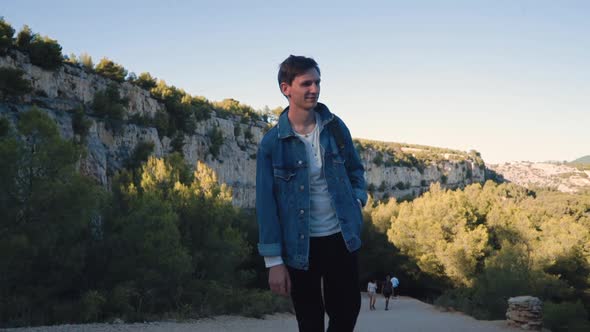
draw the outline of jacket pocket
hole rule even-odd
[[[287,181],[291,180],[291,178],[295,176],[296,173],[292,170],[288,169],[275,169],[277,168],[273,169],[273,173],[275,178],[281,179],[285,181]]]

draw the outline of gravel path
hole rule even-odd
[[[382,297],[378,298],[376,311],[369,311],[367,295],[363,293],[363,304],[355,330],[359,332],[403,332],[407,331],[416,332],[424,331],[449,332],[474,331],[481,332],[494,332],[517,331],[521,330],[508,327],[505,321],[480,321],[459,313],[443,312],[430,305],[409,297],[400,297],[390,301],[390,311],[384,311],[384,301]],[[204,319],[192,322],[160,322],[136,324],[101,324],[65,325],[46,327],[11,329],[2,330],[9,332],[22,332],[26,331],[37,332],[103,332],[122,331],[137,332],[141,331],[150,332],[223,332],[227,331],[238,332],[297,332],[297,327],[294,315],[288,314],[276,314],[263,319],[256,319],[233,316],[219,316],[209,319]]]

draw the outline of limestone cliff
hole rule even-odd
[[[105,90],[109,84],[117,84],[121,96],[129,100],[125,119],[137,115],[152,117],[158,112],[165,112],[167,108],[147,91],[128,82],[116,83],[109,79],[69,64],[65,64],[55,71],[48,71],[31,64],[27,56],[17,51],[12,51],[6,56],[0,57],[0,67],[19,68],[24,71],[23,77],[31,82],[34,92],[18,98],[6,98],[0,101],[0,116],[6,117],[14,123],[20,113],[35,105],[48,114],[56,121],[63,137],[69,139],[74,138],[71,110],[85,105],[87,111],[97,92]],[[255,199],[255,166],[256,146],[268,128],[268,123],[260,121],[244,121],[238,116],[216,116],[215,111],[210,119],[198,122],[195,131],[186,136],[182,150],[188,163],[195,165],[197,160],[203,160],[216,171],[221,182],[225,182],[233,188],[233,199],[235,204],[242,207],[253,207]],[[485,166],[469,157],[441,159],[436,162],[422,162],[416,166],[383,165],[375,161],[376,156],[383,153],[369,147],[362,149],[360,154],[367,170],[367,178],[370,188],[377,197],[387,196],[392,197],[416,196],[427,190],[431,182],[441,182],[445,186],[451,188],[461,187],[474,182],[483,182],[485,177]],[[80,163],[80,170],[108,188],[110,178],[124,166],[137,144],[145,141],[154,142],[154,155],[160,157],[171,152],[171,138],[160,137],[156,128],[125,122],[118,131],[113,131],[100,119],[87,112],[91,125],[85,141],[88,149],[87,155]],[[209,151],[212,141],[208,134],[212,128],[219,128],[223,137],[218,156],[214,157]],[[385,152],[384,157],[392,157],[392,153]],[[412,154],[411,148],[402,153]]]

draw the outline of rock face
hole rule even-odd
[[[33,92],[18,99],[0,100],[0,114],[15,123],[19,113],[24,112],[36,105],[55,120],[63,138],[70,139],[75,137],[72,127],[72,117],[71,110],[85,106],[86,115],[92,124],[85,140],[88,152],[84,160],[80,161],[80,170],[95,179],[105,187],[109,187],[111,177],[124,166],[138,144],[145,141],[154,143],[153,155],[160,158],[171,152],[171,139],[165,136],[160,138],[156,128],[127,123],[114,133],[101,119],[93,116],[90,107],[96,93],[105,89],[110,84],[116,84],[122,97],[126,97],[129,101],[126,118],[136,115],[152,117],[159,111],[165,111],[165,106],[144,89],[129,83],[116,83],[109,79],[69,64],[65,64],[55,71],[48,71],[31,64],[27,56],[17,51],[12,51],[6,56],[0,57],[0,67],[20,68],[33,87]],[[255,176],[257,144],[269,127],[268,123],[260,121],[245,123],[240,116],[218,117],[214,112],[210,119],[199,122],[194,132],[185,136],[183,154],[189,164],[196,165],[197,160],[204,161],[217,172],[219,181],[232,187],[234,204],[241,207],[255,207]],[[428,165],[423,168],[394,166],[388,167],[374,163],[375,151],[367,149],[360,154],[367,171],[367,183],[376,190],[372,192],[377,198],[392,197],[416,196],[427,190],[431,182],[441,182],[443,187],[452,188],[462,187],[468,184],[485,181],[485,167],[468,160],[446,160]],[[216,158],[209,152],[212,142],[208,134],[212,128],[218,128],[223,136],[223,143]]]
[[[573,193],[590,188],[590,170],[583,171],[571,166],[555,163],[510,162],[498,165],[489,165],[490,168],[500,175],[505,180],[527,187],[548,187],[553,188],[562,192]]]
[[[543,305],[541,300],[535,297],[527,296],[520,296],[518,297],[513,297],[508,299],[508,309],[506,315],[509,324],[526,330],[542,331],[542,311]]]

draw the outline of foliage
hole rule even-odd
[[[28,50],[30,47],[30,45],[34,35],[32,31],[28,25],[24,25],[17,35],[15,43],[17,48],[21,49],[22,50]]]
[[[33,33],[29,27],[26,24],[17,36],[16,45],[18,49],[28,54],[31,62],[33,64],[49,70],[54,70],[61,66],[63,59],[62,52],[61,54],[62,49],[57,41],[46,36],[42,36],[36,33]]]
[[[79,135],[82,141],[84,141],[92,124],[92,122],[86,118],[83,108],[79,107],[72,111],[72,127],[74,134]]]
[[[513,184],[497,184],[489,181],[483,186],[475,184],[458,191],[442,190],[438,184],[431,185],[430,191],[411,202],[404,202],[380,211],[381,225],[387,225],[386,219],[390,215],[391,225],[387,233],[392,244],[416,263],[422,273],[426,273],[441,282],[438,290],[445,293],[436,301],[440,305],[452,307],[480,318],[489,319],[499,319],[505,315],[508,297],[523,295],[531,295],[554,302],[574,302],[579,298],[587,309],[590,305],[590,299],[584,295],[590,288],[590,254],[587,244],[590,240],[590,196],[565,194],[553,191],[531,191]],[[584,322],[588,316],[576,316]]]
[[[79,62],[82,67],[83,68],[91,72],[94,71],[94,64],[91,56],[86,53],[82,53],[79,57]]]
[[[128,99],[121,97],[118,89],[115,84],[109,84],[105,90],[96,92],[92,105],[95,114],[99,117],[105,119],[112,128],[117,129],[121,127],[124,118],[128,103]]]
[[[149,90],[156,87],[157,83],[155,78],[153,78],[149,72],[144,72],[140,74],[135,82],[135,84],[136,84],[144,89]]]
[[[13,45],[13,36],[15,32],[14,28],[0,16],[0,55],[6,54],[7,50]]]
[[[96,73],[97,73],[113,80],[120,83],[124,81],[127,74],[127,70],[122,66],[105,57],[104,56],[94,69]]]
[[[0,70],[0,91],[3,95],[8,96],[20,96],[32,92],[32,87],[29,80],[23,78],[24,73],[21,69],[15,68],[2,67]]]
[[[222,145],[224,140],[223,136],[223,132],[218,127],[214,127],[209,131],[208,135],[211,141],[210,148],[209,146],[209,151],[214,158],[216,158],[219,154],[221,146]]]
[[[22,140],[12,136],[0,137],[0,184],[3,189],[0,194],[0,268],[0,324],[26,324],[55,321],[70,306],[57,304],[76,301],[76,295],[70,291],[80,284],[84,272],[86,252],[86,243],[91,242],[91,227],[94,216],[99,212],[100,190],[88,179],[79,175],[75,167],[81,152],[75,144],[60,138],[55,123],[44,113],[34,108],[21,114],[18,124],[18,132]]]

